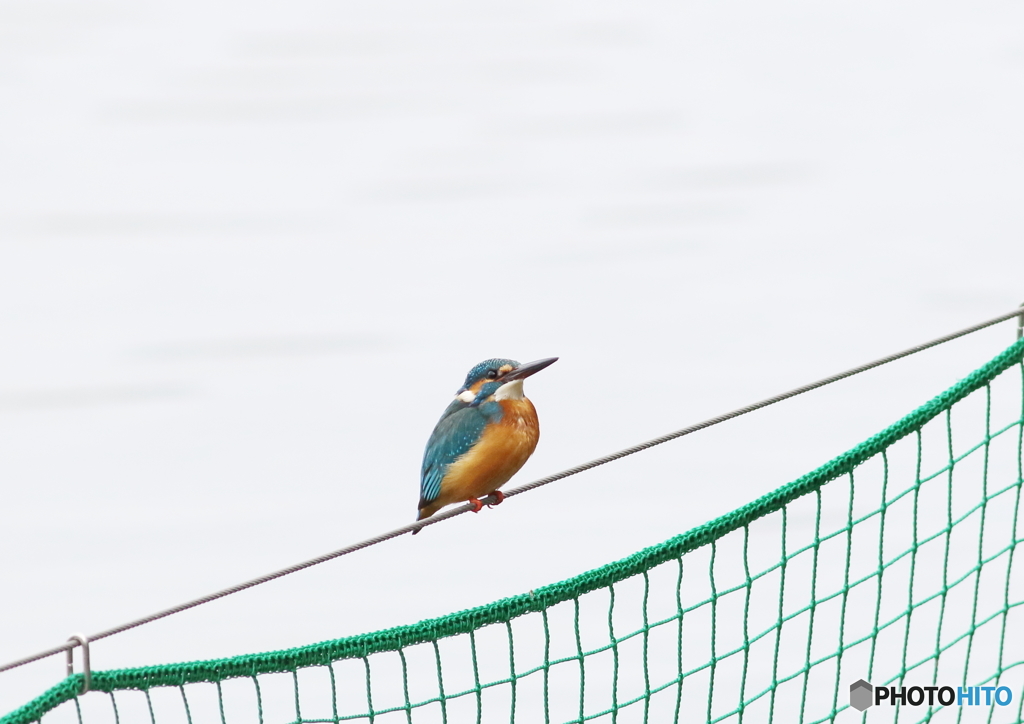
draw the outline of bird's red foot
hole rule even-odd
[[[494,490],[491,494],[495,499],[493,503],[488,504],[488,507],[491,508],[501,504],[505,499],[505,495],[499,490]]]
[[[481,511],[484,505],[481,500],[475,498],[471,498],[466,502],[469,502],[472,507],[472,512],[477,513]]]

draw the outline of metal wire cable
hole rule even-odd
[[[504,493],[504,498],[510,498],[554,482],[760,409],[972,333],[1013,318],[1018,318],[1018,329],[1024,326],[1024,304],[1022,307],[983,322],[837,374],[732,411],[560,472],[511,489]],[[475,508],[468,503],[334,551],[138,619],[86,637],[92,642],[135,628],[305,569],[466,513]],[[73,639],[63,644],[0,666],[0,673],[80,646],[79,641]],[[483,502],[497,503],[495,496],[488,496]]]

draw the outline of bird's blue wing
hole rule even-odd
[[[472,407],[456,400],[445,412],[435,428],[429,440],[425,451],[421,475],[421,494],[419,508],[435,499],[440,495],[441,484],[449,466],[457,459],[471,449],[479,439],[489,420],[489,415],[478,407]]]

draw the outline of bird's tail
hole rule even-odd
[[[419,509],[417,521],[422,520],[431,516],[438,510],[440,506],[435,505],[428,503]],[[413,531],[413,535],[415,535],[423,530],[422,528]]]

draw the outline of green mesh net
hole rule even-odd
[[[871,716],[872,721],[979,721],[1022,722],[1024,682],[1024,563],[1014,552],[1024,537],[1021,505],[1024,398],[1024,341],[1018,344],[891,427],[813,472],[717,520],[592,572],[489,605],[412,625],[288,650],[216,660],[93,673],[90,694],[79,696],[83,678],[77,674],[1,720],[0,724],[46,723],[276,724],[355,721],[384,722],[818,722]],[[1014,697],[1008,706],[879,705],[861,715],[849,709],[850,685],[862,678],[877,686],[1008,686]]]

